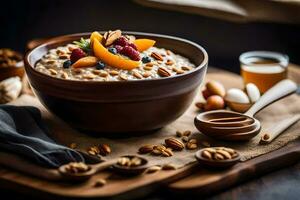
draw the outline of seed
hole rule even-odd
[[[148,71],[152,70],[152,67],[146,66],[144,66],[143,69]]]
[[[119,73],[119,72],[115,70],[113,70],[108,73],[113,76],[120,74]]]
[[[195,139],[191,139],[190,138],[189,143],[196,144],[197,144],[197,140]]]
[[[122,80],[126,80],[124,81],[128,80],[128,79],[127,75],[123,74],[119,74],[119,79]]]
[[[178,137],[182,137],[183,135],[183,133],[179,131],[176,131],[176,136]]]
[[[150,62],[152,63],[147,63],[145,66],[149,67],[153,67],[154,63]],[[153,68],[151,68],[151,69],[152,69]]]
[[[144,72],[143,75],[144,78],[146,78],[152,75],[150,72]]]
[[[162,61],[163,61],[163,58],[160,54],[153,52],[151,53],[151,57],[152,57],[157,60]]]
[[[93,74],[84,74],[82,77],[86,79],[94,79],[96,76]]]
[[[102,77],[107,77],[109,75],[107,71],[103,70],[100,70],[100,72],[99,76]]]
[[[159,67],[157,71],[158,74],[162,77],[167,77],[171,76],[171,74],[167,69],[163,67]]]
[[[163,164],[162,170],[175,170],[178,168],[173,164],[165,164],[164,166]]]
[[[185,71],[188,71],[192,69],[191,67],[187,66],[182,66],[181,69]]]
[[[180,151],[184,148],[184,144],[179,140],[175,138],[169,138],[165,140],[166,145],[171,148],[175,150]]]
[[[263,138],[264,140],[268,140],[270,138],[269,134],[264,134]]]
[[[146,173],[154,173],[161,170],[162,168],[159,166],[152,166],[148,168],[147,167]]]
[[[76,143],[72,143],[68,146],[72,149],[76,149],[77,145]]]
[[[96,181],[94,185],[94,187],[101,187],[105,185],[106,185],[107,181],[104,179],[100,179],[96,180]]]
[[[205,150],[211,153],[216,153],[216,150],[213,148],[205,148]]]
[[[212,159],[212,156],[210,152],[205,150],[204,150],[201,155],[203,155],[201,156],[208,159]]]
[[[105,156],[111,153],[111,148],[106,144],[102,144],[100,145],[99,146],[99,150],[101,155],[104,156]]]
[[[198,147],[197,144],[188,142],[186,145],[186,148],[190,150],[193,150],[197,148]]]
[[[68,75],[66,72],[63,72],[61,75],[62,78],[67,79],[68,79],[69,76]]]
[[[191,135],[191,131],[189,130],[187,130],[183,132],[183,135],[186,136],[190,136]]]
[[[59,59],[68,59],[70,57],[68,55],[64,54],[62,55],[61,56],[60,54]]]
[[[222,150],[217,150],[217,154],[218,153],[222,155],[227,159],[231,159],[231,157],[230,153],[226,152],[228,151]]]
[[[189,139],[188,136],[183,136],[182,139],[183,142],[188,142]]]
[[[117,164],[121,165],[122,166],[129,166],[130,162],[130,159],[127,157],[121,157],[120,159],[119,157]]]
[[[167,60],[166,65],[173,65],[175,63],[171,60]]]
[[[183,74],[185,72],[182,70],[177,70],[176,73],[179,74]]]
[[[135,71],[134,70],[133,74],[136,78],[140,79],[144,78],[143,77],[139,72]]]
[[[142,164],[142,160],[141,159],[137,157],[133,157],[130,162],[131,162],[130,165],[131,166],[138,166]]]
[[[47,63],[45,64],[53,64],[57,61],[53,60],[49,60],[45,62]]]
[[[168,148],[164,150],[163,149],[162,154],[163,156],[168,157],[173,156],[173,153],[171,149]]]
[[[53,75],[57,75],[57,71],[53,69],[49,69],[50,74]]]
[[[234,150],[230,148],[225,148],[223,149],[232,155],[236,153],[235,150]]]
[[[216,153],[214,155],[214,159],[217,160],[224,160],[224,156],[222,154]]]
[[[153,145],[148,144],[146,145],[145,145],[139,148],[139,152],[140,154],[144,154],[151,153],[153,149]]]
[[[206,141],[202,141],[201,144],[205,147],[210,147],[210,144]]]

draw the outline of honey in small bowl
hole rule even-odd
[[[241,74],[243,78],[245,86],[248,83],[254,83],[259,89],[261,93],[265,92],[274,85],[278,82],[286,78],[287,76],[288,56],[278,53],[274,52],[260,51],[254,51],[250,52],[244,53],[240,56]]]

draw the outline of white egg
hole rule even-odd
[[[244,92],[240,89],[234,88],[232,88],[228,90],[226,94],[225,99],[227,101],[239,103],[250,103],[250,101],[248,97],[245,92]]]
[[[260,97],[260,92],[256,85],[252,83],[248,83],[246,86],[246,93],[247,93],[249,98],[252,103],[256,102]]]

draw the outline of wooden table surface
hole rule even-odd
[[[203,197],[200,199],[243,199],[248,200],[253,199],[264,200],[268,199],[272,200],[277,199],[299,199],[300,193],[299,187],[300,183],[300,162],[295,165],[272,173],[266,175],[248,182],[244,183],[222,192],[216,194],[212,194],[208,197]],[[148,197],[142,199],[151,200],[156,200],[179,199],[185,199],[181,196],[172,196],[172,194],[166,193],[163,189]],[[0,189],[0,196],[10,196],[10,199],[36,199],[35,197],[30,197],[23,194],[19,194],[11,191]],[[294,71],[297,67],[293,66],[293,73]],[[299,68],[297,70],[299,73]],[[45,196],[46,200],[48,198]]]

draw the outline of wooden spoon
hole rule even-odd
[[[125,156],[130,158],[134,157],[138,157],[142,162],[140,166],[132,167],[122,166],[118,164],[117,163],[119,159],[120,158],[116,158],[108,161],[105,161],[101,163],[88,165],[89,169],[85,172],[71,173],[67,170],[68,164],[62,166],[58,168],[58,170],[63,177],[63,178],[67,180],[80,181],[84,181],[90,178],[98,172],[99,172],[112,166],[116,171],[121,173],[130,175],[135,174],[139,174],[146,170],[148,162],[149,161],[144,158],[140,157],[140,156],[131,155],[129,156]]]
[[[204,112],[200,114],[196,117],[194,121],[195,125],[199,131],[209,136],[214,137],[217,139],[220,139],[220,137],[216,137],[211,133],[217,132],[221,129],[227,127],[226,131],[224,131],[224,136],[221,137],[221,139],[232,140],[248,140],[255,136],[259,133],[261,127],[260,122],[253,117],[256,113],[265,107],[273,102],[282,98],[296,91],[298,86],[291,80],[286,79],[281,81],[275,85],[264,94],[247,112],[243,114],[236,112],[223,110],[219,110]],[[252,125],[251,128],[247,129],[248,125]]]

